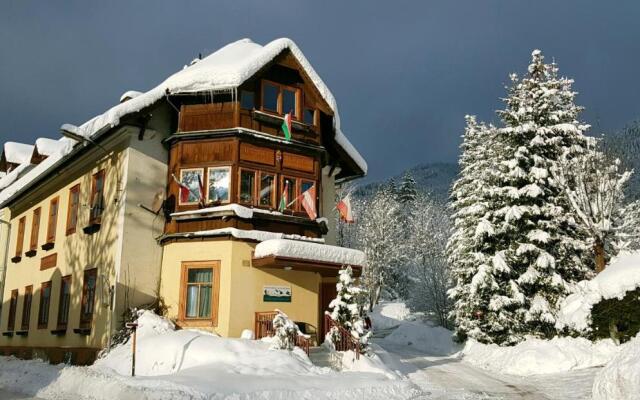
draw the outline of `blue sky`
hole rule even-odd
[[[115,104],[124,90],[147,90],[200,54],[208,54],[227,43],[247,36],[262,44],[282,36],[293,38],[337,97],[344,130],[370,164],[370,180],[392,176],[415,164],[456,160],[465,114],[476,114],[481,119],[497,122],[494,111],[500,107],[509,72],[524,73],[532,50],[539,47],[548,59],[555,59],[562,74],[576,79],[577,102],[586,108],[582,119],[593,126],[594,133],[617,130],[640,116],[640,81],[638,74],[640,51],[640,2],[634,1],[386,1],[152,1],[66,2],[62,5],[45,2],[8,0],[0,5],[0,140],[32,142],[39,136],[56,137],[61,123],[81,123]]]

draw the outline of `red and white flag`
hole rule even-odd
[[[339,212],[341,220],[347,223],[353,223],[354,221],[350,199],[350,193],[338,203],[336,207]]]
[[[179,186],[179,190],[180,202],[183,203],[188,203],[189,201],[190,194],[192,193],[189,187],[188,187],[180,181],[178,180],[176,176],[172,174],[172,176],[174,180]]]
[[[317,218],[316,203],[316,189],[314,184],[309,189],[302,193],[301,198],[302,196],[302,205],[311,220],[315,220]]]

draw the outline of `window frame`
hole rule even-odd
[[[240,105],[240,109],[246,110],[250,110],[250,111],[255,109],[256,98],[255,93],[254,91],[244,89],[240,91],[240,97],[239,101]],[[251,108],[247,108],[243,106],[243,101],[245,94],[250,94],[252,98],[252,106]]]
[[[202,182],[203,187],[205,183],[205,167],[195,167],[193,168],[183,168],[179,169],[178,174],[179,174],[180,184],[183,184],[183,172],[189,172],[196,171],[200,172],[200,175]],[[182,202],[181,197],[179,192],[181,187],[178,185],[178,205],[183,206],[196,205],[200,203],[199,201],[189,202]]]
[[[232,165],[217,165],[215,166],[210,166],[206,167],[206,174],[205,197],[205,203],[208,204],[212,203],[221,204],[227,204],[231,203],[233,186],[232,177]],[[209,199],[210,189],[210,175],[211,170],[217,170],[217,169],[221,170],[223,169],[227,170],[229,181],[227,192],[227,200],[223,201],[218,200],[214,201]]]
[[[22,216],[18,222],[18,226],[16,240],[16,246],[15,257],[17,258],[22,256],[24,249],[24,243],[26,227],[26,216]]]
[[[59,196],[57,196],[50,200],[49,207],[47,233],[45,243],[54,243],[57,230],[57,224],[58,220],[60,199]],[[55,208],[55,214],[52,214],[52,212]]]
[[[66,330],[68,326],[69,322],[69,316],[71,305],[71,295],[72,275],[67,275],[60,278],[60,289],[58,303],[58,310],[57,321],[56,325],[58,330]],[[67,283],[69,290],[69,297],[65,315],[64,316],[65,321],[62,321],[63,314],[64,310],[62,306],[63,306],[63,301],[65,296],[64,291],[65,282]]]
[[[257,196],[258,188],[258,183],[257,179],[258,175],[258,170],[250,168],[242,167],[238,167],[238,185],[237,196],[238,204],[249,205],[254,206],[258,204]],[[253,173],[254,179],[254,183],[251,198],[249,202],[242,201],[241,193],[242,191],[242,176],[243,172],[249,172]]]
[[[95,311],[96,305],[96,295],[98,283],[98,279],[97,268],[85,269],[83,275],[82,298],[80,305],[80,328],[87,328],[91,325]],[[94,278],[94,284],[93,291],[89,294],[88,278],[92,277]],[[91,302],[90,310],[89,314],[85,312],[85,306],[89,301]]]
[[[68,236],[76,232],[77,227],[78,223],[78,219],[80,206],[80,182],[69,189],[69,195],[67,211],[66,230],[66,235]],[[77,197],[77,201],[74,205],[73,200],[76,195]],[[71,223],[74,218],[75,222]]]
[[[106,170],[102,169],[92,175],[92,181],[90,201],[90,212],[89,225],[101,224],[102,216],[105,208],[105,184],[106,182],[105,171]],[[99,212],[95,211],[97,204],[97,198],[101,203],[101,207]],[[102,182],[100,189],[98,191],[98,184],[100,177]]]
[[[7,331],[15,331],[15,325],[17,314],[17,306],[19,294],[19,289],[13,289],[11,292],[8,317],[7,326]]]
[[[314,107],[304,106],[302,110],[302,113],[301,122],[305,124],[310,126],[317,127],[318,125],[317,118],[318,114],[318,110]],[[305,115],[306,110],[310,110],[313,112],[312,123],[310,124],[305,121]]]
[[[27,285],[25,289],[23,297],[23,305],[21,323],[21,331],[28,331],[30,326],[31,312],[33,301],[33,285]]]
[[[258,183],[256,186],[257,195],[256,193],[256,203],[258,207],[274,209],[276,207],[277,201],[277,179],[278,173],[266,171],[262,170],[258,170]],[[273,178],[271,186],[272,186],[271,195],[271,203],[267,206],[260,204],[260,200],[261,184],[263,175],[271,175]]]
[[[32,211],[32,223],[30,235],[30,244],[29,251],[37,250],[38,244],[39,234],[41,215],[42,212],[41,207],[38,207]]]
[[[178,325],[185,326],[209,326],[214,327],[218,326],[219,302],[219,296],[221,276],[221,270],[220,266],[221,262],[218,260],[211,260],[209,261],[186,261],[181,263],[180,297],[179,300]],[[186,318],[188,275],[190,269],[204,269],[207,268],[212,269],[211,317],[207,318]]]
[[[260,111],[268,113],[275,114],[282,116],[286,114],[285,110],[283,110],[283,90],[289,90],[295,93],[295,108],[292,117],[293,120],[300,121],[302,120],[301,109],[302,111],[302,89],[298,87],[279,83],[277,82],[262,78],[260,87],[261,91],[261,97]],[[271,85],[276,87],[278,91],[277,100],[277,110],[265,109],[264,104],[265,91],[264,89],[265,85]]]
[[[38,329],[46,329],[48,326],[50,314],[51,307],[52,287],[52,281],[41,282],[40,296],[39,303],[38,315],[38,319],[37,323]],[[45,289],[48,289],[49,294],[46,301],[46,304],[44,304],[45,299],[44,295]],[[47,319],[43,318],[43,314],[44,310],[46,310],[45,315]]]

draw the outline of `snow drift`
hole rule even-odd
[[[627,343],[621,346],[621,350],[598,374],[595,379],[593,386],[593,400],[625,400],[640,399],[640,334]]]
[[[420,322],[405,322],[384,339],[385,342],[401,346],[408,346],[425,352],[431,355],[450,355],[455,353],[459,350],[459,346],[452,341],[452,332],[445,328],[438,326],[430,326]]]
[[[369,315],[374,331],[393,328],[398,326],[405,320],[413,319],[410,309],[402,302],[381,302],[380,304],[376,305],[373,311]]]

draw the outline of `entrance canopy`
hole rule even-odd
[[[253,258],[253,267],[299,270],[317,272],[324,276],[336,276],[339,270],[345,266],[351,266],[355,276],[359,276],[366,261],[363,251],[318,243],[284,239],[272,239],[261,242],[256,246]]]

